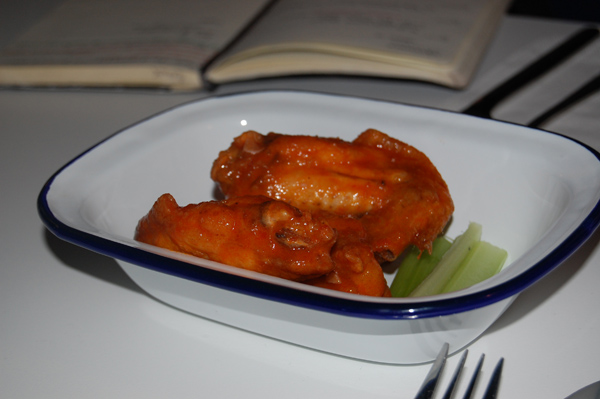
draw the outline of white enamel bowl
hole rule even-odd
[[[202,100],[172,109],[125,129],[82,154],[52,176],[42,190],[38,202],[39,214],[50,231],[63,239],[117,259],[128,275],[148,294],[177,308],[246,330],[313,349],[369,361],[406,364],[431,361],[445,341],[456,351],[473,341],[495,321],[519,293],[555,268],[587,239],[600,221],[600,155],[583,145],[556,134],[453,113],[356,98],[284,91],[232,95]],[[246,130],[341,137],[350,141],[367,128],[377,128],[424,151],[438,168],[450,188],[456,207],[447,235],[452,238],[464,231],[471,220],[483,225],[483,239],[507,250],[510,256],[503,270],[491,279],[463,291],[421,299],[369,298],[311,287],[148,246],[132,240],[136,224],[162,193],[172,193],[180,205],[214,199],[218,192],[208,173],[218,152],[228,147],[234,137]]]

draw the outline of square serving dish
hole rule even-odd
[[[408,364],[431,361],[445,341],[453,352],[469,344],[492,324],[519,293],[554,269],[588,238],[600,222],[600,154],[582,144],[556,134],[510,124],[443,111],[358,98],[289,91],[269,91],[209,98],[170,109],[117,133],[74,159],[50,178],[38,197],[38,210],[47,228],[60,238],[115,258],[128,275],[148,294],[164,302],[200,316],[280,340],[339,355],[383,363]],[[458,292],[423,298],[371,298],[308,286],[149,246],[133,240],[135,226],[161,194],[170,192],[181,205],[216,199],[219,191],[210,177],[210,168],[219,151],[226,149],[234,138],[246,130],[339,137],[350,141],[367,128],[375,128],[416,147],[429,156],[448,184],[456,209],[446,234],[453,238],[465,231],[470,221],[483,225],[483,239],[507,250],[510,256],[501,273],[477,285]]]

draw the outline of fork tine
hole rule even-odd
[[[436,358],[432,366],[414,399],[430,399],[432,398],[440,376],[444,368],[449,349],[449,344],[445,343]],[[503,367],[504,358],[500,358],[494,369],[484,395],[481,399],[496,399]],[[448,387],[442,399],[451,399],[458,381],[462,372],[469,350],[465,350],[461,357],[452,377]],[[470,399],[472,395],[483,365],[485,354],[481,354],[464,395],[463,399]]]
[[[494,370],[492,375],[488,386],[483,399],[496,399],[502,371],[504,359],[502,357],[498,362]]]
[[[416,399],[431,399],[436,386],[440,375],[444,367],[446,358],[447,358],[449,347],[449,343],[444,343],[441,350],[438,355],[425,379],[422,384],[415,398]]]
[[[483,353],[480,357],[472,376],[468,386],[465,392],[463,399],[470,399],[472,396],[476,382],[478,378],[485,356]]]
[[[462,355],[452,377],[452,378],[443,398],[444,399],[449,399],[451,398],[458,380],[463,369],[468,354],[468,350],[465,350]]]

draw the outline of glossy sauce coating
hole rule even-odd
[[[323,211],[360,220],[366,230],[368,242],[380,262],[394,260],[410,243],[423,250],[430,250],[433,239],[440,234],[452,215],[454,207],[447,185],[427,156],[415,148],[374,129],[368,129],[351,142],[335,138],[326,138],[311,136],[296,136],[271,133],[265,135],[252,131],[246,132],[236,138],[228,149],[220,153],[212,168],[211,175],[226,197],[249,195],[263,195],[286,202],[302,210]]]
[[[233,266],[291,280],[301,281],[321,276],[332,271],[334,266],[331,256],[331,250],[336,241],[337,234],[331,226],[322,220],[315,218],[308,212],[302,212],[286,203],[259,196],[250,196],[219,201],[210,201],[180,207],[170,194],[163,194],[155,203],[149,213],[139,221],[134,238],[141,242],[219,262]]]
[[[320,277],[305,282],[308,284],[349,293],[373,296],[391,296],[383,271],[375,256],[367,239],[367,234],[360,221],[353,218],[340,216],[331,213],[321,212],[318,216],[335,229],[338,235],[335,245],[332,249],[331,256],[334,263],[334,270]]]

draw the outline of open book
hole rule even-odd
[[[17,86],[161,87],[177,90],[196,90],[208,82],[218,84],[251,79],[292,75],[337,74],[421,80],[460,89],[468,84],[510,0],[168,0],[67,0],[0,50],[0,86]]]

